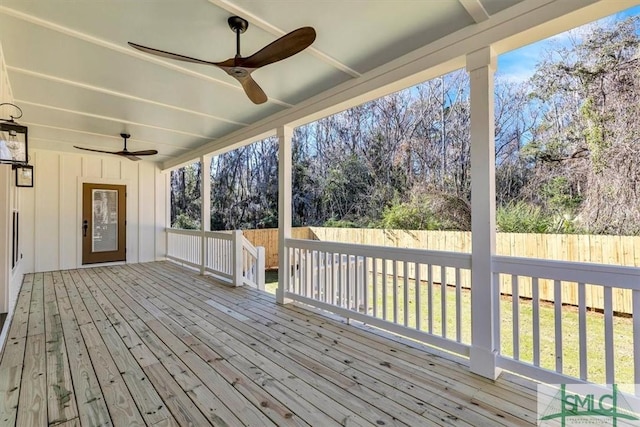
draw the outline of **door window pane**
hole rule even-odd
[[[118,190],[92,189],[92,196],[93,216],[92,239],[92,252],[97,252],[116,251],[118,248]]]

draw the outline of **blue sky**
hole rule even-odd
[[[528,79],[532,75],[536,65],[540,58],[540,54],[552,41],[556,43],[561,43],[568,38],[568,33],[563,33],[550,38],[503,54],[498,57],[498,74],[504,78],[513,81],[523,81]],[[621,20],[629,16],[636,15],[640,15],[640,6],[636,6],[612,16],[616,20]],[[603,19],[612,19],[610,17]]]

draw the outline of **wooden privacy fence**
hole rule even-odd
[[[640,236],[567,235],[560,234],[497,233],[496,248],[497,255],[614,265],[640,267]],[[467,253],[471,253],[471,233],[451,231],[418,231],[375,229],[326,228],[321,227],[299,227],[292,230],[293,238],[381,246],[449,251]],[[278,229],[263,229],[242,231],[248,240],[255,246],[265,247],[267,268],[278,268]],[[632,313],[631,290],[619,290],[614,293],[613,310],[624,313]],[[578,306],[577,284],[567,283],[563,285],[562,302]],[[554,283],[540,280],[540,300],[554,301]],[[532,297],[531,278],[523,277],[519,280],[520,297]],[[601,291],[588,294],[588,307],[602,309],[604,306]],[[499,278],[501,293],[508,295],[512,294],[512,277],[501,274]],[[470,272],[463,272],[462,284],[470,287]],[[440,283],[441,271],[433,271],[434,281]],[[414,268],[409,267],[407,273],[410,279],[415,278]],[[453,281],[446,272],[447,282]]]

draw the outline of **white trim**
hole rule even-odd
[[[570,282],[598,285],[611,288],[638,290],[640,286],[640,268],[636,267],[599,264],[527,258],[493,255],[493,269],[496,273],[532,277],[536,277],[540,279],[551,279]]]
[[[288,238],[284,241],[287,247],[292,247],[314,251],[318,251],[332,253],[341,253],[364,257],[377,258],[381,257],[381,252],[396,261],[429,264],[464,269],[471,269],[471,254],[454,252],[405,248],[367,245],[325,241],[297,239]]]
[[[480,0],[458,0],[475,22],[478,23],[486,21],[490,16],[484,7]]]
[[[289,259],[287,241],[292,235],[292,145],[293,131],[291,127],[282,126],[278,128],[277,133],[279,147],[278,156],[278,183],[279,187],[278,196],[278,239],[279,261],[279,278],[278,287],[276,291],[276,301],[281,304],[289,302],[285,298],[285,294],[289,287]]]
[[[489,45],[467,55],[467,68],[469,72],[470,90],[470,135],[471,169],[471,212],[472,226],[471,281],[472,285],[471,302],[472,344],[470,363],[470,371],[495,380],[500,372],[496,365],[496,355],[500,352],[499,335],[499,305],[496,297],[498,290],[492,269],[492,256],[496,253],[495,190],[495,145],[494,112],[494,75],[496,59],[495,52]]]

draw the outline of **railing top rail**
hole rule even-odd
[[[167,228],[164,230],[168,233],[174,234],[189,235],[201,235],[202,232],[200,230],[186,229]]]
[[[286,239],[286,245],[297,248],[311,250],[315,250],[333,253],[339,253],[376,258],[389,259],[394,259],[399,261],[416,262],[427,264],[431,264],[449,267],[471,269],[471,254],[463,253],[406,248],[402,248],[342,243],[338,242],[292,239]]]
[[[259,257],[258,256],[258,252],[257,249],[253,245],[246,237],[242,236],[242,238],[243,248],[250,254],[255,258]]]
[[[493,268],[495,272],[509,274],[589,284],[640,290],[640,268],[635,267],[607,265],[601,264],[538,259],[503,256],[493,256]]]
[[[201,236],[203,232],[202,230],[185,229],[165,228],[166,232],[173,234],[185,235],[196,236]],[[232,231],[206,231],[204,233],[206,237],[210,237],[227,240],[232,240]]]
[[[207,238],[214,238],[222,240],[231,240],[233,239],[231,231],[207,231],[204,233]]]

